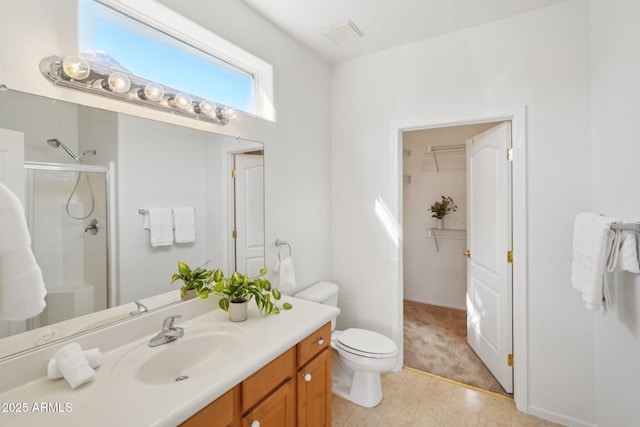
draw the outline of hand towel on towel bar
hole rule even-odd
[[[5,185],[0,184],[0,319],[18,321],[30,318],[42,312],[46,305],[45,301],[46,291],[41,270],[37,263],[31,248],[31,241],[22,205],[17,196]]]
[[[610,271],[614,270],[617,271],[627,271],[633,273],[640,273],[640,267],[638,258],[638,254],[636,233],[633,231],[628,231],[620,231],[619,248],[617,252],[617,258],[608,269]]]
[[[571,278],[573,287],[582,293],[582,297],[588,310],[597,310],[604,306],[606,311],[607,294],[604,282],[604,273],[614,248],[615,233],[610,227],[613,222],[617,222],[617,219],[601,216],[591,213],[581,213],[576,216],[574,227],[573,244],[573,254]]]
[[[195,209],[192,207],[179,207],[173,209],[174,218],[175,240],[176,243],[188,243],[196,241],[195,218]]]
[[[152,247],[168,246],[173,244],[174,240],[173,227],[173,214],[171,208],[149,208],[147,214],[145,215],[144,228],[150,230],[150,243]]]

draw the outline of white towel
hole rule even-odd
[[[195,209],[192,207],[180,207],[173,209],[174,218],[175,240],[176,243],[188,243],[196,241],[195,220]]]
[[[17,196],[5,185],[0,184],[0,319],[18,321],[27,319],[40,314],[46,305],[45,301],[46,291],[41,271],[31,249],[31,243],[27,224],[22,206]]]
[[[57,363],[59,369],[72,388],[74,389],[92,380],[95,375],[95,370],[90,365],[83,351],[78,343],[72,343],[57,351],[54,355],[54,358]]]
[[[617,219],[600,216],[590,213],[581,213],[576,216],[573,239],[573,254],[571,280],[574,288],[581,292],[587,309],[592,310],[599,310],[603,305],[606,311],[606,297],[607,293],[604,287],[604,271],[611,257],[615,234],[609,227],[613,222],[617,222]]]
[[[100,366],[102,359],[102,354],[98,348],[83,351],[84,356],[87,360],[90,366],[94,369]],[[47,377],[50,379],[56,379],[64,377],[63,373],[59,369],[57,361],[53,357],[49,362],[47,366]]]
[[[150,208],[145,216],[144,224],[144,228],[150,230],[150,243],[152,247],[168,246],[173,244],[174,240],[173,227],[173,219],[172,210],[169,208]]]
[[[636,233],[632,231],[625,231],[620,232],[619,244],[617,254],[617,262],[614,262],[612,267],[609,271],[615,270],[616,271],[626,271],[637,274],[640,273],[640,267],[638,259],[638,253]]]
[[[274,268],[274,271],[279,272],[279,282],[278,289],[282,292],[286,294],[292,294],[296,287],[295,276],[292,258],[290,257],[286,257],[278,262]]]

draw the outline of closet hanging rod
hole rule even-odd
[[[426,154],[432,154],[438,152],[438,153],[451,152],[460,152],[466,150],[466,144],[458,144],[456,145],[447,145],[437,146],[427,145],[426,150]]]
[[[640,233],[640,222],[635,222],[637,223],[612,223],[610,227],[613,230],[625,230],[634,231],[638,233]]]

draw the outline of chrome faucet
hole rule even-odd
[[[133,311],[130,311],[130,315],[133,316],[139,315],[144,313],[148,312],[148,309],[147,308],[142,302],[138,301],[134,301],[137,306],[137,309]]]
[[[176,340],[184,335],[184,331],[183,328],[173,326],[175,319],[179,319],[182,318],[182,315],[174,315],[166,318],[164,320],[161,332],[159,333],[150,340],[148,344],[151,347],[153,347],[168,343]]]

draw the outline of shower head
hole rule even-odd
[[[80,162],[84,161],[83,160],[83,156],[79,156],[75,154],[64,144],[57,139],[55,138],[51,138],[53,139],[48,139],[47,142],[51,147],[56,148],[62,147],[68,155],[72,157],[75,161]]]

